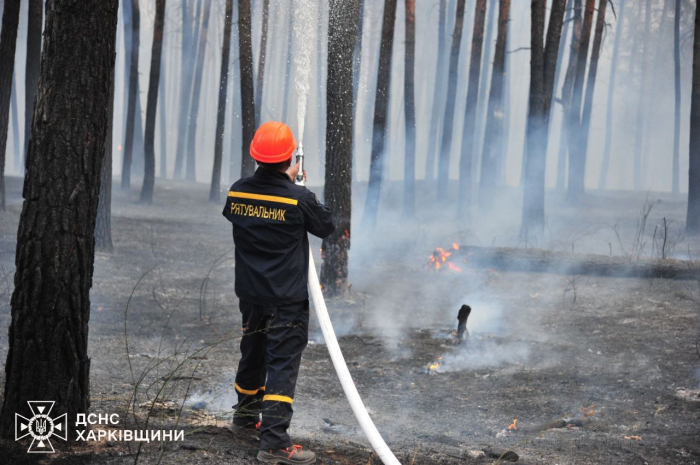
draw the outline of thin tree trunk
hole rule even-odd
[[[384,7],[378,70],[377,75],[377,84],[375,100],[373,130],[369,180],[364,213],[362,223],[370,227],[375,227],[380,198],[385,157],[385,141],[387,129],[387,118],[391,76],[391,67],[397,0],[385,0]]]
[[[30,415],[27,400],[45,399],[55,401],[50,416],[67,415],[71,436],[75,437],[77,413],[87,413],[89,406],[89,386],[88,327],[94,256],[94,232],[100,185],[100,179],[109,119],[108,112],[114,68],[117,18],[117,0],[82,2],[71,0],[47,1],[45,43],[41,60],[41,72],[35,107],[38,115],[28,152],[23,204],[17,238],[15,286],[11,301],[12,320],[9,332],[9,350],[5,367],[6,377],[0,431],[5,438],[13,434],[15,414]],[[11,71],[0,89],[9,94]]]
[[[0,69],[0,210],[5,211],[6,205],[5,182],[5,166],[6,148],[10,105],[14,67],[16,42],[20,10],[20,0],[7,0],[3,8],[2,25],[0,33],[0,63],[4,64]]]
[[[43,16],[43,0],[29,0],[28,5],[27,28],[26,58],[25,79],[25,122],[23,160],[25,160],[30,139],[35,96],[38,85],[40,58],[41,57]]]
[[[255,115],[256,126],[260,125],[260,119],[262,98],[264,83],[265,68],[267,49],[268,30],[269,20],[269,8],[270,0],[263,0],[261,37],[255,90],[255,103],[256,117]]]
[[[640,190],[643,188],[642,183],[642,155],[644,140],[644,125],[646,116],[645,111],[646,110],[644,102],[648,91],[648,67],[650,43],[651,19],[651,0],[646,0],[645,13],[645,19],[642,59],[642,67],[641,71],[642,77],[639,96],[639,106],[637,114],[635,137],[633,177],[634,175],[634,190]]]
[[[680,145],[680,127],[681,105],[681,69],[680,46],[680,28],[681,6],[681,0],[675,0],[674,25],[674,91],[675,95],[674,106],[674,140],[672,172],[672,192],[675,194],[679,193],[679,187],[680,169],[679,165]]]
[[[482,155],[479,201],[481,209],[486,211],[492,207],[498,180],[498,163],[499,153],[502,149],[501,133],[502,135],[504,111],[503,109],[504,85],[506,77],[505,66],[507,34],[510,10],[510,0],[500,0],[499,5],[498,28],[497,37],[487,112],[487,117]]]
[[[129,83],[125,138],[124,144],[121,183],[122,189],[129,189],[131,184],[131,168],[133,155],[134,141],[134,126],[136,115],[136,103],[138,96],[138,69],[139,53],[140,31],[140,13],[138,0],[132,0],[131,17],[132,30],[131,39]]]
[[[582,17],[582,0],[573,0],[573,24],[569,58],[561,96],[563,114],[560,134],[558,154],[558,165],[556,189],[563,192],[566,188],[566,175],[569,129],[569,114],[572,103],[572,94],[574,80],[576,72],[577,56],[581,37]]]
[[[96,250],[109,253],[113,252],[113,245],[111,229],[111,208],[112,174],[113,169],[112,164],[114,105],[115,91],[114,93],[115,78],[113,73],[111,81],[111,87],[109,99],[109,105],[107,109],[108,123],[107,133],[105,139],[105,153],[100,172],[100,184],[98,205],[95,223],[95,229],[94,233]]]
[[[485,131],[487,105],[489,98],[490,89],[489,85],[491,78],[492,67],[491,67],[495,44],[493,36],[497,25],[497,14],[499,0],[489,0],[487,7],[487,15],[484,40],[484,48],[482,53],[481,68],[479,87],[479,96],[477,100],[476,123],[474,131],[475,137],[474,146],[473,150],[475,155],[474,164],[475,173],[479,173],[481,159],[480,154],[482,153]]]
[[[555,95],[556,93],[556,89],[560,82],[563,69],[563,61],[566,49],[566,45],[569,41],[570,32],[573,28],[572,24],[573,20],[573,0],[567,0],[567,8],[565,16],[560,47],[557,62],[557,67],[554,84],[555,86]],[[557,190],[562,190],[565,185],[566,162],[562,155],[557,161],[556,186]],[[550,117],[550,133],[553,123]],[[559,102],[561,105],[563,97],[560,97]],[[564,124],[562,121],[562,130]]]
[[[159,86],[163,93],[162,98],[158,99],[158,112],[157,119],[158,119],[160,146],[159,152],[160,157],[159,176],[163,179],[167,179],[167,123],[166,102],[167,98],[165,74],[161,68],[161,73]],[[167,56],[162,62],[161,67],[168,62]]]
[[[327,117],[326,134],[326,162],[324,196],[325,202],[333,214],[335,229],[333,233],[322,241],[323,261],[320,280],[327,295],[335,295],[345,292],[348,288],[348,252],[351,243],[352,157],[353,113],[353,94],[347,91],[353,84],[353,54],[359,19],[360,0],[330,0],[330,7],[328,37]]]
[[[190,121],[190,106],[193,89],[193,82],[196,58],[196,43],[199,33],[201,8],[203,0],[197,0],[194,21],[187,7],[188,0],[182,0],[182,29],[183,33],[182,46],[180,88],[178,115],[178,139],[174,172],[174,178],[184,178],[184,172],[187,143],[187,138]]]
[[[693,53],[693,64],[691,96],[690,136],[689,151],[689,185],[686,229],[686,233],[692,235],[697,235],[700,231],[700,10],[696,9],[695,18]]]
[[[437,196],[439,200],[445,200],[447,196],[449,181],[449,173],[451,153],[451,149],[457,85],[458,65],[463,28],[465,4],[465,0],[457,0],[456,14],[450,55],[447,91],[447,97],[445,107],[445,112],[443,121],[442,138],[438,160]]]
[[[17,94],[16,73],[13,73],[12,80],[11,109],[12,132],[14,153],[14,168],[17,173],[21,173],[21,145],[19,133],[19,123],[17,99]]]
[[[238,0],[239,18],[238,24],[239,30],[239,53],[241,105],[242,113],[242,132],[241,173],[242,177],[252,176],[255,170],[255,162],[249,154],[249,147],[255,132],[255,109],[253,79],[252,42],[251,19],[251,0]]]
[[[571,104],[568,114],[567,134],[569,143],[568,151],[569,155],[569,165],[567,195],[567,201],[572,204],[576,204],[584,192],[585,168],[585,156],[581,150],[582,138],[583,140],[581,114],[588,57],[588,52],[591,34],[593,16],[595,9],[595,0],[585,0],[585,5],[583,21],[579,46],[576,58],[576,70],[573,84]]]
[[[198,39],[195,69],[190,103],[189,104],[190,111],[188,127],[186,155],[186,170],[185,179],[194,182],[196,181],[196,139],[199,108],[201,100],[202,81],[203,77],[204,65],[211,9],[211,4],[213,0],[204,0],[204,7],[201,26]]]
[[[599,0],[594,39],[592,47],[589,70],[585,91],[585,96],[583,106],[583,112],[579,123],[576,128],[575,138],[576,142],[569,152],[575,156],[570,164],[569,201],[576,203],[585,190],[585,178],[587,153],[589,133],[598,63],[602,41],[602,37],[604,33],[606,6],[609,0]],[[572,183],[572,177],[577,181]]]
[[[293,36],[294,20],[294,0],[287,0],[288,6],[288,24],[287,51],[285,64],[284,85],[283,106],[282,121],[289,124],[289,116],[292,87]]]
[[[602,163],[598,185],[598,188],[602,190],[606,188],[609,169],[613,132],[613,114],[616,79],[616,74],[619,58],[619,50],[620,40],[622,35],[624,12],[626,0],[620,0],[617,15],[616,29],[611,64],[611,69],[608,90],[606,112],[606,135]]]
[[[228,74],[230,50],[233,9],[233,0],[226,0],[226,4],[224,24],[220,78],[216,126],[214,160],[209,200],[218,202],[220,195],[221,174],[226,107],[228,84]]]
[[[468,79],[467,84],[467,92],[459,168],[458,218],[468,215],[471,200],[474,142],[474,135],[479,88],[486,10],[486,0],[476,0],[475,6],[471,53]]]
[[[436,154],[438,150],[438,141],[440,140],[441,128],[440,121],[442,96],[444,92],[443,80],[445,64],[446,26],[446,0],[440,0],[439,9],[439,18],[437,42],[437,55],[436,68],[434,82],[434,90],[432,104],[430,130],[428,137],[425,172],[425,177],[426,181],[431,181],[435,179]]]
[[[404,90],[405,131],[406,137],[405,146],[404,181],[404,198],[403,211],[405,217],[412,218],[415,214],[415,163],[416,141],[415,100],[415,86],[414,82],[415,64],[415,0],[405,0],[405,53]]]
[[[151,54],[151,60],[147,101],[144,160],[144,176],[140,199],[142,203],[152,203],[154,190],[155,174],[155,132],[157,105],[159,94],[164,23],[166,0],[156,0],[156,7],[154,23],[154,30]]]

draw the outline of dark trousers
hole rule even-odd
[[[287,432],[293,413],[292,406],[302,353],[308,342],[309,308],[308,300],[277,307],[263,306],[240,300],[243,326],[243,336],[240,343],[241,355],[235,382],[239,402],[234,413],[234,424],[244,427],[254,425],[262,411],[261,438],[260,449],[283,449],[293,445]]]

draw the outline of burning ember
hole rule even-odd
[[[591,404],[590,406],[586,407],[582,407],[580,410],[586,420],[587,419],[595,415],[595,404]]]
[[[508,426],[508,430],[511,431],[517,431],[517,419],[513,419],[512,423]]]
[[[438,370],[441,365],[441,360],[442,362],[443,358],[441,355],[438,359],[438,361],[433,363],[429,365],[428,374],[433,374],[438,373]]]
[[[449,259],[453,253],[451,250],[459,250],[459,246],[456,242],[452,244],[452,249],[445,249],[439,246],[432,254],[429,263],[429,267],[434,267],[435,270],[439,270],[445,265],[451,270],[457,272],[463,271],[462,269],[453,263],[449,261]]]

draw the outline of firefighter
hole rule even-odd
[[[308,232],[320,238],[326,238],[334,229],[330,211],[318,201],[314,193],[293,183],[300,165],[290,166],[297,144],[289,127],[281,122],[267,122],[259,127],[250,146],[250,153],[259,165],[253,176],[241,179],[234,183],[229,191],[223,214],[232,224],[235,247],[235,291],[240,301],[243,335],[240,344],[241,356],[234,386],[238,396],[233,419],[233,428],[238,431],[260,431],[260,449],[257,459],[267,463],[308,464],[316,462],[315,454],[293,445],[287,432],[293,413],[292,408],[302,353],[308,342],[309,306],[307,285],[309,258]]]

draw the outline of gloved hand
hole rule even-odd
[[[299,171],[299,163],[297,163],[289,168],[286,172],[292,182],[296,182],[295,181]],[[306,183],[307,177],[306,172],[304,169],[303,174],[304,180]]]

